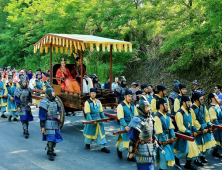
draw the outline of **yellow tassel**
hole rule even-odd
[[[96,48],[99,53],[100,49],[100,46],[97,42],[96,47]]]
[[[63,39],[63,48],[65,45],[65,39]]]
[[[48,42],[48,35],[46,38],[46,42]]]
[[[75,53],[78,53],[78,49],[76,47],[75,49]]]
[[[40,42],[38,45],[38,50],[40,47]]]
[[[75,49],[77,48],[76,41],[74,41],[74,45]]]
[[[48,47],[45,47],[45,53],[48,53]]]
[[[82,49],[84,51],[85,51],[85,47],[84,43],[81,43]]]
[[[107,44],[107,51],[110,52],[110,44]]]
[[[61,45],[61,38],[59,38],[59,45]]]
[[[116,44],[113,44],[114,53],[115,52],[117,52],[117,49]]]
[[[66,46],[65,48],[65,52],[67,55],[68,51],[68,48]]]
[[[71,46],[70,48],[70,53],[72,53],[73,52],[73,48]]]
[[[42,47],[41,45],[40,49],[40,53],[42,53],[43,52]]]
[[[86,42],[85,45],[86,49],[88,46],[88,44]]]
[[[103,43],[102,46],[102,51],[105,52],[105,43]]]
[[[120,53],[121,51],[121,44],[116,45],[118,46],[118,49]]]
[[[129,47],[129,51],[132,52],[132,44],[130,44]]]
[[[128,50],[127,44],[124,44],[125,52],[129,51]]]
[[[94,51],[93,47],[93,43],[90,43],[90,51],[93,52]]]
[[[56,36],[56,45],[58,45],[58,38]]]
[[[68,47],[68,40],[66,40],[66,47]]]
[[[43,42],[45,45],[46,40],[45,42],[45,37]]]
[[[70,48],[72,48],[72,41],[70,39]]]
[[[60,47],[60,53],[63,53],[63,47]]]
[[[58,47],[55,47],[55,50],[57,54],[58,52]]]
[[[51,43],[51,35],[49,38],[49,43]]]
[[[53,37],[53,40],[52,44],[55,44],[55,37]]]
[[[34,53],[36,53],[36,47],[34,45]]]
[[[78,50],[81,50],[80,45],[79,41],[78,43],[77,41]]]

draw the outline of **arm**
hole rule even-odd
[[[7,96],[9,100],[11,97],[11,96],[8,92],[6,85],[5,83],[4,86],[5,93]]]
[[[155,122],[155,126],[156,134],[159,135],[159,139],[157,140],[165,142],[167,141],[167,137],[163,132],[162,125],[161,121],[158,116],[155,116],[154,118]]]
[[[219,125],[219,123],[217,119],[217,114],[214,108],[212,107],[210,107],[209,112],[209,116],[211,120],[211,122],[217,124],[215,125]]]
[[[168,109],[168,113],[171,114],[171,111],[168,99],[167,98]]]
[[[175,117],[176,123],[178,127],[179,131],[183,132],[184,134],[186,130],[186,128],[183,123],[183,117],[181,113],[179,112],[177,112]]]
[[[88,120],[92,120],[92,118],[90,114],[91,110],[90,112],[90,106],[87,100],[84,105],[84,111],[87,116],[87,120],[90,121]]]
[[[172,138],[176,138],[174,130],[175,128],[173,124],[172,125],[172,121],[170,117],[170,125],[169,130],[170,128],[169,132],[170,130],[170,136],[171,140]]]
[[[100,101],[100,108],[99,113],[100,111],[100,117],[102,118],[106,118],[106,116],[104,114],[102,104]]]
[[[174,112],[176,113],[180,108],[180,103],[177,97],[174,102]]]
[[[120,121],[120,125],[125,127],[126,125],[127,127],[127,122],[126,124],[124,117],[124,113],[123,108],[121,104],[119,104],[117,108],[117,116]]]
[[[193,124],[196,128],[198,131],[201,127],[201,126],[196,118],[196,115],[194,111],[192,110],[194,109],[189,109],[191,110],[191,114],[193,122]]]
[[[151,109],[152,113],[156,113],[157,112],[156,103],[156,99],[154,97],[151,101]]]

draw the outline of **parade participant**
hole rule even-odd
[[[147,85],[146,84],[142,84],[141,87],[142,90],[145,94],[145,96],[147,100],[149,103],[150,105],[151,103],[151,101],[153,97],[152,96],[150,92],[149,94],[149,90]]]
[[[175,140],[174,126],[173,125],[170,116],[167,115],[168,111],[169,104],[168,103],[165,99],[161,98],[157,101],[157,107],[158,111],[155,115],[154,117],[155,121],[155,125],[156,135],[159,142],[167,143],[165,142],[169,139],[170,139],[172,143],[162,146],[163,150],[167,153],[163,154],[159,149],[156,149],[156,163],[158,163],[160,168],[160,170],[165,169],[166,169],[170,166],[172,167],[175,163],[174,156],[173,143]]]
[[[220,106],[221,104],[222,106],[222,98],[221,87],[222,86],[219,85],[215,86],[214,90],[219,99],[219,101],[218,101]]]
[[[119,78],[117,77],[115,77],[114,82],[112,84],[112,91],[116,90],[116,89],[119,85]]]
[[[45,72],[46,73],[50,74],[49,73],[49,70],[47,68]]]
[[[127,89],[125,92],[124,97],[124,101],[119,104],[117,108],[117,115],[118,119],[120,122],[120,130],[125,130],[128,132],[129,132],[130,128],[128,126],[129,122],[132,120],[133,116],[139,115],[138,114],[137,110],[132,104],[131,106],[132,98],[132,91]],[[117,149],[117,154],[119,158],[122,158],[122,153],[124,150],[128,150],[129,144],[129,140],[128,133],[125,133],[119,135],[117,145],[116,143]],[[130,158],[128,155],[127,159],[128,161],[132,161],[134,162],[137,160],[133,157]]]
[[[43,90],[45,91],[50,85],[50,74],[47,73],[45,76],[46,76],[46,79],[43,83]]]
[[[105,137],[105,133],[104,126],[102,122],[98,122],[97,124],[96,122],[93,124],[86,124],[83,130],[83,133],[85,137],[85,145],[86,149],[90,149],[90,146],[95,139],[97,140],[97,142],[101,147],[101,151],[106,153],[110,153],[110,150],[105,147],[105,145],[107,142]],[[90,91],[90,99],[87,100],[84,105],[84,111],[87,117],[87,121],[93,120],[97,120],[103,118],[105,118],[105,116],[103,112],[103,108],[101,102],[97,99],[96,98],[96,88],[91,88]],[[109,120],[105,121],[108,122],[109,122]]]
[[[29,82],[29,88],[34,89],[34,85],[35,83],[36,77],[35,73],[32,73],[32,77]]]
[[[71,72],[74,79],[76,79],[79,84],[81,84],[81,61],[80,57],[76,57],[76,62]],[[83,77],[84,75],[83,80],[83,93],[89,93],[91,88],[93,88],[93,84],[91,78],[88,77],[86,70],[86,69],[83,65]]]
[[[199,92],[195,92],[192,94],[192,98],[193,104],[190,109],[194,125],[197,129],[198,130],[203,131],[203,134],[201,134],[195,137],[196,141],[201,153],[200,154],[199,158],[194,161],[195,164],[199,166],[205,166],[201,163],[206,163],[208,162],[205,157],[206,154],[209,153],[210,149],[214,147],[216,142],[215,141],[213,135],[212,136],[211,132],[207,132],[208,130],[208,129],[212,128],[212,124],[210,121],[209,115],[205,105],[203,104],[204,100],[203,96]],[[200,157],[200,161],[199,159]]]
[[[138,84],[136,82],[132,82],[131,86],[132,87],[128,89],[132,91],[132,93],[133,101],[132,101],[134,104],[135,105],[137,101],[137,97],[136,92],[140,90],[138,87]]]
[[[199,84],[197,80],[194,80],[192,84],[194,88],[193,90],[192,88],[191,97],[191,101],[192,99],[192,95],[194,92],[198,92],[202,94],[201,95],[205,98],[205,93],[204,89],[199,87]]]
[[[107,81],[108,79],[108,81],[104,83],[104,89],[105,89],[109,90],[110,88],[110,77],[108,77]]]
[[[129,157],[132,157],[134,152],[136,155],[137,165],[137,169],[140,170],[154,170],[155,156],[155,152],[154,143],[153,143],[155,139],[154,135],[155,135],[154,125],[154,121],[152,116],[151,116],[149,104],[147,100],[144,100],[145,97],[141,97],[139,104],[140,105],[136,108],[138,112],[138,115],[134,116],[130,123],[129,124],[130,129],[128,134],[129,140],[130,138],[129,147]]]
[[[6,84],[2,81],[2,77],[0,73],[0,107],[1,117],[3,118],[7,118],[4,113],[6,112],[7,101],[7,97],[4,89],[4,84]]]
[[[42,77],[43,83],[46,79],[46,76],[44,72],[42,72]]]
[[[136,92],[136,97],[137,99],[134,105],[137,106],[140,100],[141,95],[144,95],[144,98],[146,96],[143,94],[146,94],[141,90],[140,90]]]
[[[9,117],[8,119],[10,122],[13,117],[13,121],[17,121],[18,112],[14,98],[15,98],[15,95],[14,95],[16,88],[16,83],[13,83],[13,78],[10,74],[9,78],[9,82],[7,84],[6,83],[4,88],[5,90],[5,94],[6,94],[8,99],[7,102],[8,100],[7,105],[7,109],[9,113]]]
[[[28,138],[29,136],[28,125],[29,127],[29,121],[33,121],[33,117],[31,111],[31,106],[30,108],[32,101],[32,93],[33,93],[31,89],[27,87],[27,81],[25,77],[24,76],[21,80],[21,87],[20,87],[16,89],[14,94],[15,96],[15,100],[18,111],[22,125],[23,125],[23,133],[25,136],[25,138]]]
[[[193,122],[190,111],[190,103],[191,105],[190,99],[188,95],[183,95],[181,98],[181,102],[182,104],[180,108],[177,112],[175,118],[175,120],[179,130],[178,133],[184,134],[190,136],[193,134],[196,134],[193,136],[196,136],[198,131],[194,125]],[[198,170],[193,166],[191,165],[192,159],[198,157],[200,152],[198,147],[196,141],[195,141],[180,140],[175,142],[174,149],[176,155],[175,159],[176,165],[180,166],[180,162],[179,159],[186,159],[186,163],[184,167],[184,168],[194,170]]]
[[[211,104],[209,110],[209,116],[211,120],[212,123],[218,125],[222,125],[222,112],[221,108],[218,103],[219,103],[219,99],[218,95],[211,93],[208,96],[208,101],[211,101]],[[222,158],[222,155],[218,153],[219,148],[221,148],[222,144],[222,130],[214,130],[213,132],[215,139],[216,143],[216,147],[214,149],[212,153],[212,156],[220,158]]]
[[[175,115],[180,108],[182,104],[181,99],[181,98],[184,94],[185,96],[187,92],[186,85],[184,84],[179,84],[179,95],[175,98],[174,102],[174,106],[173,113],[171,113]]]
[[[38,73],[37,78],[34,83],[34,89],[41,90],[43,90],[43,82],[41,78],[41,74],[39,74]],[[40,104],[40,99],[34,99],[36,106],[37,109],[39,102]],[[36,94],[36,96],[40,96],[40,94]]]
[[[29,81],[32,77],[32,71],[33,70],[29,69],[27,75],[29,79]]]
[[[178,97],[180,92],[179,91],[179,84],[180,84],[178,80],[174,80],[173,92],[171,93],[170,94],[168,98],[169,100],[171,110],[175,109],[174,108],[174,102],[175,98],[177,98]]]
[[[41,75],[41,68],[38,68],[36,71],[36,79],[38,79],[38,75],[40,74]],[[43,77],[41,77],[41,78],[42,78]]]
[[[156,108],[158,100],[163,99],[167,102],[168,106],[167,108],[168,108],[167,114],[171,114],[171,112],[168,100],[165,96],[166,96],[166,87],[160,84],[158,86],[157,84],[157,89],[158,93],[154,95],[152,100],[151,103],[151,107],[152,115],[154,116],[157,112],[157,108]]]
[[[77,81],[74,79],[73,78],[68,68],[66,68],[66,60],[65,58],[61,58],[61,65],[59,69],[57,70],[56,74],[56,78],[60,78],[65,80],[57,80],[59,86],[60,85],[61,85],[61,89],[63,90],[67,90],[67,91],[80,93],[80,87]]]
[[[43,141],[47,141],[47,155],[49,155],[49,160],[53,161],[56,154],[54,151],[54,147],[56,146],[56,143],[63,141],[62,137],[60,133],[60,126],[59,128],[60,120],[60,114],[59,112],[61,111],[60,104],[57,98],[53,89],[49,87],[49,88],[46,89],[45,94],[46,98],[42,99],[39,105],[39,115],[41,132],[43,133]]]
[[[96,74],[94,74],[93,77],[93,84],[95,88],[101,88],[101,83],[100,83],[98,78]]]
[[[118,104],[122,102],[124,100],[124,96],[126,91],[128,88],[126,85],[126,80],[127,79],[123,78],[122,77],[120,85],[116,88],[116,94],[117,96]]]
[[[13,82],[16,83],[18,83],[20,80],[18,76],[17,78],[17,74],[16,71],[13,71],[13,76],[12,74],[13,78]]]

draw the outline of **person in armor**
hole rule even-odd
[[[180,108],[177,112],[175,118],[175,120],[179,130],[178,133],[179,133],[190,136],[193,134],[195,136],[196,136],[198,131],[196,127],[194,126],[190,111],[190,99],[188,95],[183,95],[181,98],[181,102],[182,104]],[[174,147],[174,151],[176,154],[175,159],[176,165],[180,166],[180,162],[179,159],[186,159],[186,163],[184,167],[184,168],[194,170],[198,170],[193,166],[191,165],[192,159],[198,157],[200,152],[198,147],[196,141],[179,140],[180,141],[176,141]]]
[[[43,80],[41,78],[41,74],[37,74],[37,78],[34,83],[34,89],[43,90]],[[40,99],[34,99],[36,106],[37,108],[39,103],[40,103]],[[36,96],[41,96],[38,94],[36,94]]]
[[[139,106],[136,108],[138,112],[138,115],[134,116],[132,120],[130,122],[128,126],[130,127],[130,132],[129,130],[128,136],[130,140],[129,145],[129,156],[132,157],[134,152],[136,155],[137,165],[137,169],[140,170],[154,170],[155,156],[154,140],[156,139],[154,135],[155,135],[154,124],[154,120],[150,113],[150,107],[148,102],[145,97],[141,96],[140,99]]]
[[[4,89],[4,84],[6,84],[2,81],[2,77],[0,73],[0,109],[1,117],[3,118],[7,118],[4,113],[6,112],[7,101],[7,97]]]
[[[93,84],[95,88],[101,88],[101,83],[100,83],[98,78],[96,74],[93,74]]]
[[[208,98],[209,104],[211,100],[211,102],[209,110],[210,119],[212,123],[218,125],[222,125],[222,110],[219,104],[219,96],[218,98],[217,94],[210,93],[208,96]],[[218,153],[219,148],[221,148],[222,144],[222,130],[214,130],[213,132],[215,139],[216,143],[216,147],[214,149],[212,153],[212,156],[220,158],[222,158],[222,155]]]
[[[57,98],[53,89],[54,88],[48,87],[45,92],[45,96],[47,96],[43,99],[42,99],[39,105],[39,115],[41,132],[43,133],[43,141],[47,141],[47,155],[49,155],[49,160],[52,161],[54,160],[54,156],[56,156],[56,153],[54,152],[54,148],[56,145],[56,143],[63,141],[62,137],[60,133],[60,126],[59,128],[60,122],[60,113],[61,111],[60,104]]]
[[[5,86],[4,88],[5,90],[5,94],[7,95],[8,101],[7,105],[7,109],[9,113],[9,115],[8,119],[10,122],[13,117],[13,121],[17,121],[18,112],[14,98],[15,98],[15,95],[14,95],[16,88],[16,83],[13,83],[13,77],[11,74],[8,78],[8,82],[9,81]]]
[[[46,78],[46,79],[43,83],[43,90],[46,91],[46,90],[50,85],[50,74],[48,73],[45,74]]]
[[[167,113],[167,114],[171,114],[171,112],[168,100],[166,96],[166,87],[160,84],[156,86],[158,87],[157,88],[158,94],[156,94],[154,95],[152,100],[151,103],[151,107],[152,115],[154,116],[157,112],[158,111],[156,105],[157,107],[157,103],[160,99],[164,99],[167,103],[168,105],[167,110],[168,108]]]
[[[178,80],[174,80],[173,92],[171,93],[170,94],[168,98],[169,100],[171,110],[175,109],[174,108],[174,103],[175,97],[176,99],[179,95],[179,87],[178,87],[180,83],[179,82]]]
[[[105,136],[105,131],[104,126],[102,122],[96,123],[96,122],[93,124],[86,124],[83,130],[83,133],[85,137],[85,147],[86,149],[90,149],[90,146],[95,139],[97,140],[97,142],[101,147],[101,151],[106,153],[110,153],[110,151],[109,149],[105,147],[105,145],[107,142]],[[93,120],[97,120],[102,118],[106,118],[103,112],[103,108],[101,102],[97,99],[96,98],[96,88],[91,88],[90,91],[90,99],[87,100],[84,105],[84,111],[87,117],[87,121]],[[109,120],[105,121],[108,122],[109,122]]]
[[[150,105],[153,97],[153,93],[152,95],[149,91],[149,89],[147,85],[148,84],[142,84],[141,86],[141,90],[144,91],[145,95],[146,98],[149,103]],[[150,87],[153,85],[149,85]],[[152,88],[151,87],[151,89],[152,89]]]
[[[116,90],[118,103],[119,105],[122,101],[123,103],[125,92],[128,88],[126,85],[126,80],[127,79],[123,78],[122,77],[121,82],[119,86],[117,86]]]
[[[168,111],[169,104],[168,103],[165,99],[162,98],[157,101],[157,109],[159,109],[157,113],[156,113],[154,117],[155,121],[155,125],[156,135],[159,142],[163,144],[163,146],[162,147],[165,152],[165,154],[164,154],[158,149],[156,149],[156,163],[158,163],[160,168],[160,170],[165,169],[166,169],[170,166],[174,166],[175,162],[174,157],[174,152],[173,143],[175,140],[174,126],[173,125],[171,119],[169,115],[167,115]],[[169,139],[171,143],[168,143],[167,145],[167,140]]]
[[[194,88],[193,90],[192,88],[191,97],[192,99],[192,95],[195,91],[196,92],[202,93],[200,94],[204,97],[202,98],[205,98],[205,93],[204,89],[199,87],[199,84],[197,80],[194,80],[192,84]]]
[[[174,100],[174,106],[172,114],[175,115],[179,109],[180,109],[182,105],[181,98],[184,94],[185,96],[187,92],[186,85],[184,84],[179,84],[178,89],[179,87],[179,94]]]
[[[216,143],[212,133],[207,130],[212,128],[212,124],[210,121],[209,115],[205,105],[203,104],[204,100],[204,99],[201,93],[197,92],[195,92],[192,94],[192,98],[193,104],[190,109],[192,118],[194,123],[194,125],[197,129],[198,130],[203,132],[203,134],[201,134],[195,137],[195,139],[199,148],[201,153],[200,154],[198,158],[198,159],[195,160],[194,163],[199,166],[204,166],[203,162],[204,163],[207,163],[208,161],[206,160],[205,155],[209,153],[211,148],[213,148],[214,147]]]
[[[29,125],[29,121],[33,121],[33,117],[31,111],[31,106],[30,108],[32,101],[32,95],[33,91],[29,88],[28,88],[26,79],[24,76],[21,80],[21,87],[20,87],[16,89],[14,94],[15,96],[15,100],[18,111],[22,125],[23,125],[23,132],[25,136],[25,138],[28,138],[29,136],[28,127]]]
[[[125,130],[128,132],[129,132],[130,128],[129,129],[128,125],[134,116],[138,115],[137,109],[135,109],[134,105],[131,105],[132,99],[132,91],[127,89],[125,92],[124,97],[124,101],[120,103],[117,107],[117,115],[118,119],[120,122],[120,130]],[[118,140],[116,145],[117,147],[117,154],[120,159],[122,158],[122,153],[124,150],[128,150],[129,144],[129,140],[128,133],[124,133],[125,134],[121,134],[118,136]],[[134,162],[137,160],[133,157],[130,158],[128,155],[127,159],[128,161],[132,161]]]

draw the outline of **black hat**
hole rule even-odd
[[[157,100],[156,104],[156,108],[159,109],[161,104],[163,105],[163,104],[168,102],[162,98],[158,100]]]
[[[163,85],[159,84],[158,86],[157,84],[157,89],[158,93],[160,91],[166,90],[166,87]]]
[[[128,89],[125,91],[125,95],[132,95],[132,91]]]
[[[41,71],[41,68],[39,68],[35,71]]]
[[[190,101],[190,97],[187,95],[183,95],[181,98],[181,103],[184,102]]]
[[[198,92],[194,92],[192,95],[192,100],[195,101],[195,100],[199,100],[199,99],[202,95],[202,94]]]
[[[137,95],[145,93],[141,90],[140,90],[136,92],[136,96]]]
[[[90,93],[93,92],[97,93],[96,92],[96,88],[91,88],[90,91]]]
[[[211,99],[215,97],[216,96],[212,93],[211,92],[208,96],[208,99]]]
[[[50,74],[48,73],[45,74],[46,77],[50,77]]]
[[[147,88],[148,87],[147,84],[142,84],[141,87],[141,89]]]
[[[186,86],[185,84],[184,84],[179,84],[179,88],[180,90],[187,87]]]
[[[10,75],[9,74],[8,79],[13,79],[13,77],[14,76]]]

